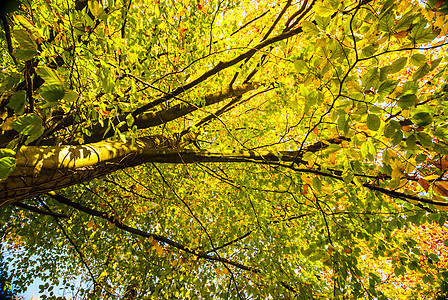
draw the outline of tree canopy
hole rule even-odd
[[[53,284],[71,287],[73,299],[261,299],[335,299],[446,298],[448,287],[448,228],[446,224],[448,201],[448,107],[447,62],[448,2],[442,0],[418,1],[369,0],[351,1],[325,0],[188,0],[184,1],[88,0],[25,0],[8,2],[1,7],[0,142],[0,215],[2,250],[21,253],[10,261],[16,290],[24,290],[37,276],[47,283],[40,288],[54,299]]]

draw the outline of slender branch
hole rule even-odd
[[[69,216],[65,214],[61,213],[56,213],[47,208],[47,210],[43,210],[37,207],[26,204],[19,202],[17,202],[13,204],[13,205],[23,209],[25,209],[39,214],[52,216],[56,218],[68,218]]]
[[[186,246],[169,239],[163,236],[146,232],[126,225],[120,220],[114,216],[110,216],[108,213],[89,208],[81,204],[74,202],[62,195],[54,192],[48,192],[47,195],[60,203],[64,204],[90,215],[94,216],[99,217],[113,224],[118,228],[130,233],[146,238],[152,238],[152,239],[169,245],[175,248],[185,252],[196,256],[196,257],[212,261],[216,261],[231,265],[243,270],[257,273],[261,271],[257,269],[220,257],[211,256],[205,253],[192,250]]]
[[[196,79],[185,85],[177,88],[173,91],[149,103],[144,105],[137,109],[131,114],[136,117],[149,109],[154,107],[166,101],[171,99],[192,88],[209,78],[215,75],[221,71],[226,69],[242,61],[250,58],[256,53],[260,50],[270,45],[283,40],[287,39],[300,33],[303,31],[301,27],[285,32],[274,37],[266,40],[260,43],[244,53],[238,56],[231,60],[224,62],[219,62],[211,69],[207,71],[200,76]]]

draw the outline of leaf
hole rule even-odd
[[[31,60],[34,56],[38,54],[37,50],[33,49],[19,49],[14,51],[14,56],[19,60],[26,61]]]
[[[397,104],[400,108],[404,109],[408,109],[413,107],[417,102],[417,96],[414,94],[407,94],[403,96],[397,101]]]
[[[88,0],[88,7],[91,12],[94,15],[92,16],[98,17],[100,9],[100,5],[98,1],[96,0]]]
[[[367,117],[367,125],[368,129],[373,130],[371,131],[376,131],[380,128],[381,122],[381,120],[377,115],[373,114],[369,114]]]
[[[389,73],[393,74],[394,73],[398,72],[405,66],[407,62],[407,58],[405,57],[401,57],[396,60],[390,65]]]
[[[417,53],[410,57],[410,62],[416,66],[420,66],[424,64],[426,61],[426,57],[425,55],[420,53]]]
[[[12,124],[13,129],[20,133],[24,135],[28,135],[29,136],[24,144],[28,144],[35,140],[42,135],[44,129],[42,125],[42,119],[35,114],[27,114],[18,117]]]
[[[306,62],[303,60],[299,59],[294,61],[294,66],[297,72],[302,74],[306,74],[308,71],[308,66]]]
[[[41,67],[36,70],[37,73],[47,84],[52,85],[62,85],[64,84],[62,79],[58,73],[57,71],[47,67]]]
[[[317,15],[324,18],[332,16],[337,10],[338,9],[333,8],[330,3],[326,2],[317,1],[314,7],[314,11],[315,11]]]
[[[79,96],[78,93],[72,90],[67,90],[66,88],[65,92],[65,96],[64,94],[63,100],[64,100],[68,102],[73,102],[77,100]]]
[[[0,179],[2,179],[8,177],[11,173],[14,170],[16,161],[15,157],[15,153],[13,150],[7,149],[0,149]]]
[[[343,132],[345,136],[348,132],[350,128],[349,122],[350,118],[350,117],[346,115],[340,115],[338,119],[338,130]]]
[[[40,95],[42,98],[48,102],[52,103],[57,102],[65,97],[65,88],[60,85],[54,84],[52,85],[47,85],[43,86],[40,90]]]
[[[17,41],[22,49],[29,50],[37,50],[37,45],[30,34],[25,30],[15,30],[14,32],[14,36]]]
[[[414,114],[411,119],[417,126],[426,126],[432,123],[432,117],[430,113],[426,112],[417,112],[419,113]]]
[[[440,126],[442,127],[438,127],[434,132],[434,136],[439,138],[447,142],[448,142],[448,128],[445,126]]]
[[[432,32],[434,31],[430,27],[426,27],[426,23],[424,22],[419,22],[412,28],[411,32],[408,36],[408,38],[414,42],[415,44],[419,44],[431,42],[433,40],[438,36],[439,32]]]
[[[428,63],[424,63],[418,70],[416,70],[413,76],[413,80],[415,81],[419,79],[424,77],[431,69]]]
[[[314,177],[312,181],[312,185],[313,189],[317,191],[317,192],[321,192],[322,187],[322,183],[319,177],[320,176],[315,176],[317,177]]]
[[[448,197],[448,182],[440,181],[441,182],[434,183],[434,187],[437,193],[442,196],[447,197]]]
[[[134,123],[134,116],[133,118],[132,114],[128,114],[126,118],[126,122],[128,127],[131,128]]]
[[[365,89],[369,89],[372,87],[376,87],[379,81],[379,69],[375,67],[370,69],[369,69],[367,73],[363,76],[362,81],[365,88]]]
[[[409,135],[406,139],[406,143],[407,149],[411,150],[415,149],[416,145],[416,136],[413,134]]]
[[[418,180],[418,184],[427,192],[429,189],[430,185],[428,181],[422,178],[419,178]]]
[[[440,64],[443,59],[443,57],[440,57],[440,58],[433,60],[432,60],[430,64],[431,66],[430,70],[432,71]]]
[[[378,94],[382,95],[380,96],[385,96],[389,95],[394,91],[398,84],[398,81],[394,80],[388,80],[386,81],[381,83],[380,87],[378,89]]]
[[[309,35],[316,35],[320,33],[320,31],[315,24],[309,21],[306,21],[302,23],[302,27],[303,31],[304,32]]]
[[[424,147],[431,148],[433,146],[432,137],[426,133],[424,132],[417,132],[417,137],[420,142]]]
[[[26,92],[23,90],[16,92],[11,96],[7,105],[9,108],[14,109],[15,114],[18,115],[22,114],[24,111],[26,100]]]

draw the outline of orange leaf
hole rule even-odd
[[[405,125],[407,126],[402,126],[402,130],[405,132],[410,132],[412,130],[411,126]]]
[[[406,31],[408,30],[403,30],[398,32],[392,35],[394,36],[394,37],[398,39],[401,39],[406,37],[408,32]]]
[[[439,183],[435,183],[434,185],[436,189],[436,192],[442,196],[448,197],[448,182],[437,182]]]
[[[448,159],[446,158],[444,159],[443,159],[436,161],[431,161],[432,164],[436,167],[441,170],[448,170]]]
[[[426,191],[428,191],[430,185],[428,181],[422,178],[419,178],[418,180],[418,184]]]
[[[438,9],[443,6],[446,1],[447,0],[437,0],[434,6],[435,9]]]

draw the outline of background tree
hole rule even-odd
[[[446,118],[446,2],[429,0],[425,6],[413,1],[246,1],[55,1],[25,2],[2,12],[1,100],[0,173],[1,238],[4,243],[22,250],[23,255],[13,264],[18,289],[24,289],[36,275],[49,283],[42,287],[53,298],[52,285],[76,286],[75,298],[278,298],[387,298],[387,288],[397,283],[390,276],[398,279],[419,271],[427,284],[418,293],[442,295],[444,272],[433,272],[433,263],[446,258],[424,247],[424,240],[405,233],[421,226],[445,226],[448,189],[447,177],[448,133]],[[76,284],[79,273],[83,283]]]

